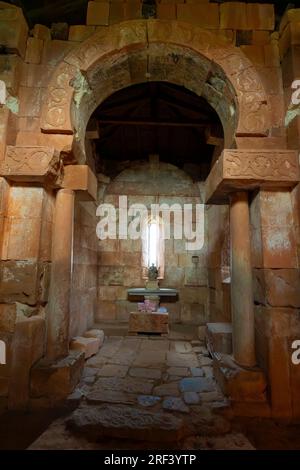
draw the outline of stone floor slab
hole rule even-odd
[[[160,369],[156,369],[142,368],[134,367],[129,369],[129,374],[132,378],[133,377],[151,379],[160,379],[162,375],[162,373]]]
[[[173,383],[163,384],[155,387],[153,391],[153,394],[159,396],[179,396],[180,392],[179,391],[178,383],[176,382],[171,382]]]
[[[175,342],[171,342],[171,351],[175,351],[182,354],[191,353],[193,349],[190,343],[191,342],[183,341],[173,341]]]
[[[181,398],[175,397],[166,397],[163,401],[163,409],[181,412],[184,413],[189,413],[189,408],[184,402]]]
[[[105,364],[99,371],[97,375],[100,377],[117,377],[124,378],[126,375],[128,371],[128,366],[123,365]]]
[[[112,357],[120,348],[123,342],[123,338],[117,337],[110,337],[106,339],[103,345],[98,354],[98,356],[103,357]]]
[[[197,367],[193,367],[189,370],[191,370],[191,373],[193,377],[203,377],[204,375],[204,370],[201,368]]]
[[[151,394],[153,387],[154,382],[150,380],[128,377],[124,378],[114,377],[100,377],[94,385],[93,388],[96,389],[110,390],[127,392],[128,393],[146,394]]]
[[[157,404],[161,399],[161,398],[157,396],[145,395],[141,395],[137,397],[138,404],[145,407],[151,407]]]
[[[166,358],[166,352],[164,351],[148,351],[143,350],[145,351],[141,351],[139,355],[137,356],[133,362],[133,366],[136,367],[145,367],[156,368],[164,366]]]
[[[99,352],[97,355],[88,359],[85,363],[86,366],[90,368],[94,368],[98,369],[105,365],[107,361],[107,358],[102,356],[99,356]]]
[[[120,404],[129,404],[127,405],[135,404],[137,400],[135,395],[126,393],[122,391],[114,390],[106,390],[95,388],[89,391],[86,395],[86,399],[89,404],[113,403]]]
[[[165,352],[169,350],[169,341],[167,340],[159,340],[143,339],[141,345],[141,351],[165,351]]]
[[[167,365],[170,367],[197,367],[199,366],[199,362],[196,355],[192,353],[188,353],[182,354],[178,353],[175,351],[171,351],[167,353]]]
[[[197,404],[200,402],[200,398],[198,393],[194,392],[185,392],[183,395],[184,400],[186,404],[190,405]]]
[[[190,374],[189,368],[185,367],[169,367],[167,370],[167,372],[170,376],[185,377],[189,376]]]
[[[125,350],[127,351],[122,351],[122,349],[121,349],[111,356],[112,357],[107,358],[107,363],[109,364],[122,365],[130,366],[133,362],[137,354],[137,352],[133,351]]]
[[[216,385],[213,380],[204,378],[202,377],[193,377],[189,378],[185,378],[180,381],[179,386],[180,391],[184,393],[185,392],[208,392],[215,391],[216,389]]]

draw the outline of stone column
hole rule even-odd
[[[231,195],[230,200],[230,224],[231,246],[231,293],[233,336],[233,353],[235,361],[241,366],[252,367],[256,365],[255,352],[254,309],[253,304],[252,275],[250,233],[249,208],[248,201],[248,193],[244,191],[240,191]]]
[[[69,311],[72,263],[73,241],[74,200],[75,195],[73,190],[67,189],[60,189],[57,193],[56,199],[53,234],[52,239],[52,260],[49,299],[47,310],[47,358],[53,361],[67,355],[69,351]]]

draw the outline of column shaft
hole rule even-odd
[[[69,348],[69,312],[72,263],[73,243],[74,200],[74,191],[66,189],[61,189],[57,192],[55,208],[54,226],[52,240],[52,258],[49,300],[47,308],[47,358],[51,360],[55,360],[68,354]]]
[[[230,202],[230,225],[231,247],[231,302],[233,333],[233,352],[235,361],[242,366],[248,367],[252,367],[256,365],[255,352],[255,340],[252,277],[250,230],[248,193],[243,191],[232,194]]]

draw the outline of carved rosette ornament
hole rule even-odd
[[[44,132],[52,132],[72,134],[73,131],[70,114],[71,110],[71,104],[74,92],[74,88],[70,85],[76,75],[77,69],[63,61],[58,67],[52,77],[50,84],[49,84],[45,103],[43,107],[41,120],[42,124],[42,128]]]
[[[38,146],[33,147],[19,146],[7,146],[4,160],[0,165],[0,175],[5,177],[10,180],[17,181],[38,182],[53,186],[59,186],[62,180],[63,172],[63,162],[58,152],[53,148]]]

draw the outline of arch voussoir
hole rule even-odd
[[[267,96],[256,70],[240,49],[229,44],[226,38],[186,23],[172,21],[150,20],[134,20],[117,24],[97,32],[85,41],[75,50],[71,51],[57,67],[49,83],[41,117],[41,131],[48,133],[80,135],[85,128],[87,120],[97,105],[114,91],[138,82],[150,80],[169,80],[204,95],[219,113],[227,137],[227,144],[237,136],[267,135],[270,127],[270,116]],[[171,72],[169,57],[183,57],[184,53],[189,57],[198,56],[203,62],[210,63],[203,75],[203,68],[194,73],[194,79],[189,81],[176,72],[175,64]],[[165,67],[166,74],[155,75],[148,67],[148,60],[140,59],[149,57],[161,57],[162,67]],[[223,84],[219,90],[211,78],[214,74],[218,74]],[[138,57],[140,70],[134,76],[132,63]],[[81,107],[85,110],[85,116],[78,117]],[[187,78],[189,72],[185,66]]]

